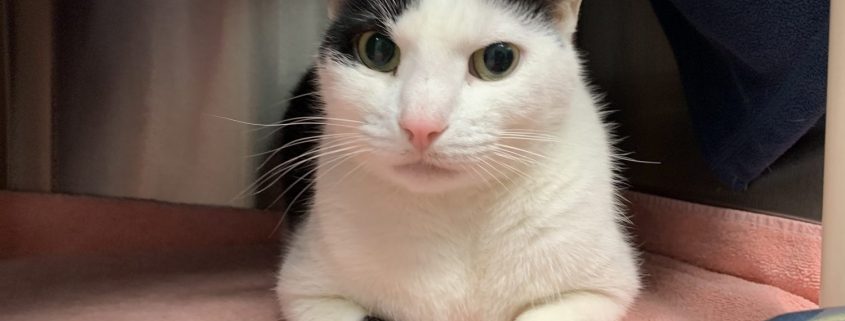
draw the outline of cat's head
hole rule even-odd
[[[355,151],[353,161],[358,162],[364,170],[416,192],[437,193],[465,187],[498,184],[519,177],[530,164],[542,160],[544,146],[553,142],[570,105],[574,91],[580,82],[579,63],[572,41],[581,0],[335,0],[330,3],[331,26],[321,48],[318,65],[320,93],[325,102],[326,130],[326,150]]]

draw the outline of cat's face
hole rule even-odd
[[[579,62],[571,41],[580,2],[575,0],[340,0],[334,6],[334,20],[320,53],[319,82],[327,119],[325,149],[357,147],[354,159],[364,170],[416,192],[434,193],[483,184],[499,184],[518,177],[533,162],[542,160],[544,146],[553,142],[570,105],[573,90],[579,82]]]

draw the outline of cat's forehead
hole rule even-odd
[[[400,42],[404,41],[408,43],[435,42],[457,44],[474,41],[488,37],[496,38],[508,33],[520,24],[518,16],[510,13],[512,9],[498,5],[494,5],[488,0],[464,0],[460,1],[448,0],[421,0],[413,7],[409,8],[392,23],[389,32]]]
[[[422,8],[433,9],[448,9],[457,5],[471,5],[480,6],[489,5],[509,10],[540,16],[551,15],[554,7],[560,0],[450,0],[446,1],[436,0],[335,0],[337,8],[337,16],[343,18],[352,18],[361,22],[365,19],[377,19],[384,22],[395,21],[409,11]]]
[[[333,56],[340,56],[351,60],[354,49],[352,45],[354,39],[364,31],[377,30],[415,43],[427,39],[448,40],[459,42],[475,40],[480,41],[485,37],[494,37],[498,34],[508,32],[507,27],[522,22],[547,24],[554,4],[562,0],[338,0],[334,21],[323,44],[324,51],[330,51]]]

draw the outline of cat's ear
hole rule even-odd
[[[346,0],[328,0],[327,6],[328,12],[328,16],[331,21],[335,20],[337,16],[338,12],[345,1]]]
[[[582,0],[546,0],[553,2],[553,16],[557,23],[562,34],[568,37],[572,37],[576,30]]]

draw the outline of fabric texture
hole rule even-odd
[[[239,320],[278,321],[278,306],[273,291],[280,250],[276,238],[267,238],[276,222],[275,217],[266,212],[164,204],[140,201],[0,192],[1,221],[0,260],[0,320],[9,321],[63,320],[67,321],[104,320],[130,321],[173,320],[231,321]],[[625,321],[737,320],[762,321],[790,312],[816,309],[819,276],[820,228],[814,224],[694,204],[642,194],[628,193],[629,205],[642,246],[645,290]],[[730,242],[746,246],[729,246]]]
[[[786,312],[818,308],[817,305],[801,297],[773,286],[752,282],[736,277],[711,271],[662,256],[646,253],[643,271],[646,275],[646,289],[625,321],[671,321],[698,320],[763,321]]]
[[[629,209],[632,214],[638,240],[647,251],[677,259],[711,271],[736,276],[758,283],[772,285],[801,296],[812,302],[819,302],[822,235],[821,225],[790,219],[692,203],[637,193],[628,193]]]
[[[276,251],[267,247],[227,247],[188,251],[169,251],[129,256],[107,256],[60,258],[32,258],[0,262],[0,319],[7,321],[35,321],[52,320],[75,321],[100,320],[134,321],[165,320],[240,321],[276,321],[278,307],[272,290],[275,283]],[[701,320],[762,321],[787,312],[817,308],[812,302],[777,288],[710,271],[663,256],[646,255],[644,269],[647,276],[647,288],[625,321],[670,321]]]
[[[825,111],[826,95],[829,12],[829,0],[773,0],[769,1],[697,0],[651,0],[653,7],[675,52],[695,132],[704,156],[712,170],[723,183],[735,189],[744,189],[809,130],[818,124]]]

